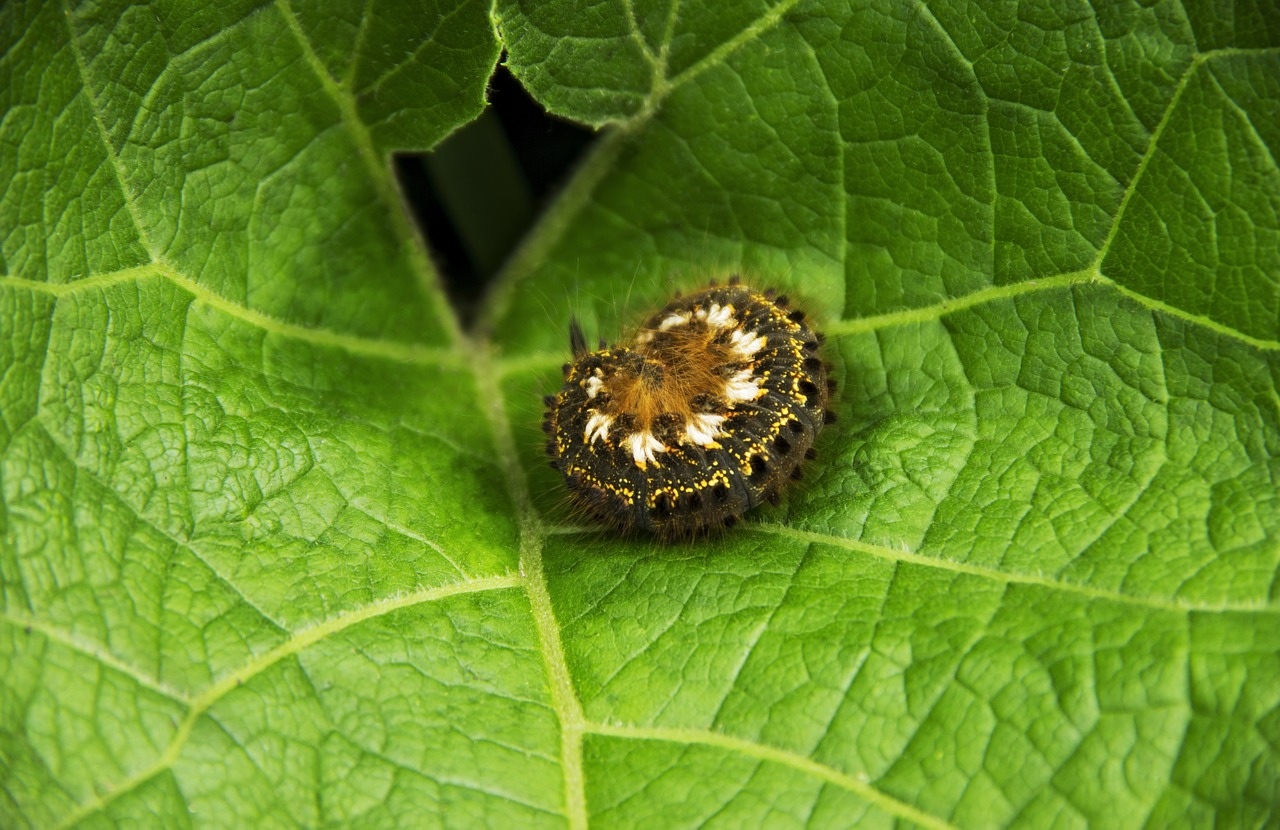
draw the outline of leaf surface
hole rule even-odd
[[[0,523],[0,825],[21,827],[566,826],[1268,827],[1280,796],[1280,18],[1265,4],[907,5],[889,2],[482,4],[173,3],[7,4],[0,12]],[[570,313],[594,336],[617,337],[671,292],[732,271],[788,291],[819,319],[841,388],[805,483],[725,537],[670,548],[575,526],[541,453],[540,396],[557,389]],[[503,271],[478,335],[462,336],[390,178],[389,152],[427,149],[481,112],[485,84],[503,48],[512,71],[550,112],[604,129],[598,143]]]

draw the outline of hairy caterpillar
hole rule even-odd
[[[714,285],[686,297],[678,296],[646,321],[629,344],[590,351],[575,320],[569,330],[574,361],[563,366],[564,382],[559,394],[547,396],[543,425],[552,466],[562,473],[575,507],[593,519],[626,531],[645,530],[669,541],[733,526],[744,512],[764,501],[774,501],[798,472],[822,426],[834,419],[826,407],[834,385],[818,352],[823,338],[807,325],[805,312],[791,308],[786,296],[747,287],[734,275],[727,286]]]

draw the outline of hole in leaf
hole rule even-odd
[[[479,118],[457,130],[428,154],[396,154],[393,167],[410,210],[426,242],[454,309],[465,327],[471,323],[489,282],[522,238],[535,223],[543,206],[555,195],[559,183],[596,137],[591,130],[547,114],[505,67],[500,65],[488,84],[489,105]]]

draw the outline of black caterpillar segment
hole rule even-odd
[[[795,477],[821,427],[832,418],[826,409],[832,383],[818,354],[821,338],[785,297],[747,287],[733,277],[728,286],[713,286],[687,297],[677,297],[646,321],[630,344],[589,352],[577,324],[570,326],[574,361],[564,367],[564,384],[558,395],[548,396],[544,424],[552,465],[561,471],[576,507],[594,520],[611,524],[623,531],[646,530],[671,540],[732,526],[743,513],[765,500],[774,502]]]

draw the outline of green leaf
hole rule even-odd
[[[29,0],[0,10],[0,827],[572,826],[1271,827],[1280,821],[1280,20],[1271,3],[1104,4],[696,3],[268,3],[50,4]],[[734,271],[789,291],[820,319],[839,386],[837,414],[802,485],[722,538],[669,547],[573,525],[558,477],[541,459],[540,396],[558,387],[570,313],[594,336],[614,337],[670,293]],[[478,334],[462,335],[390,175],[390,152],[427,149],[480,114],[486,82],[503,49],[510,69],[551,112],[602,128],[601,138],[502,272]]]

